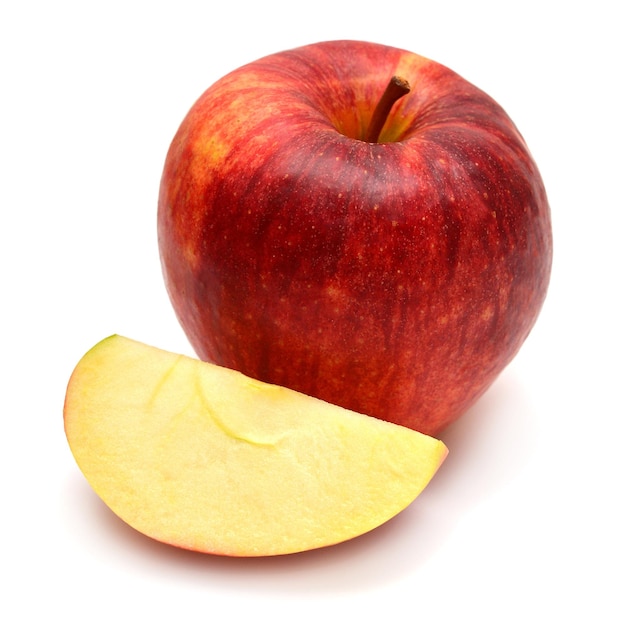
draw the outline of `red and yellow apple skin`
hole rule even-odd
[[[433,435],[464,413],[515,356],[534,324],[547,292],[552,256],[550,210],[541,176],[519,131],[496,101],[446,67],[407,51],[364,42],[338,41],[312,45],[272,55],[233,71],[209,88],[193,106],[174,137],[166,159],[159,196],[158,235],[165,282],[177,315],[199,357],[258,378]],[[377,143],[365,142],[364,136],[373,111],[392,74],[404,77],[413,89],[394,106]]]

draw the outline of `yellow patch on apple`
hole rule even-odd
[[[443,442],[404,427],[356,413],[288,389],[260,382],[235,371],[114,335],[97,344],[80,360],[69,381],[64,408],[65,431],[73,455],[92,488],[116,515],[141,533],[165,543],[200,552],[236,556],[266,556],[299,552],[343,542],[376,528],[406,508],[428,484],[448,453]]]

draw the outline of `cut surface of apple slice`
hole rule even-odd
[[[448,450],[441,441],[400,426],[352,412],[299,393],[248,378],[241,373],[114,335],[97,344],[79,361],[68,383],[64,409],[65,432],[74,458],[93,489],[115,514],[141,533],[159,541],[195,551],[234,556],[265,556],[292,553],[335,544],[368,532],[402,511],[420,494],[444,460]]]

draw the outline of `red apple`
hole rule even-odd
[[[283,385],[341,406],[434,435],[466,411],[516,354],[535,323],[547,291],[552,257],[550,210],[539,171],[515,125],[494,100],[446,67],[407,51],[364,42],[340,41],[316,44],[272,55],[233,71],[210,87],[192,107],[174,138],[166,159],[159,196],[158,233],[166,286],[179,319],[199,357],[265,381]],[[411,92],[392,103],[401,93],[383,98],[382,110],[373,115],[392,76],[408,81]]]

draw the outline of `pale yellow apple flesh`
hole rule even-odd
[[[78,465],[97,494],[125,522],[147,536],[166,543],[201,552],[238,556],[259,556],[292,553],[335,544],[370,531],[405,509],[426,486],[448,453],[443,442],[403,427],[355,413],[287,389],[262,383],[234,371],[168,352],[116,335],[97,344],[79,361],[68,384],[64,412],[66,436]]]

